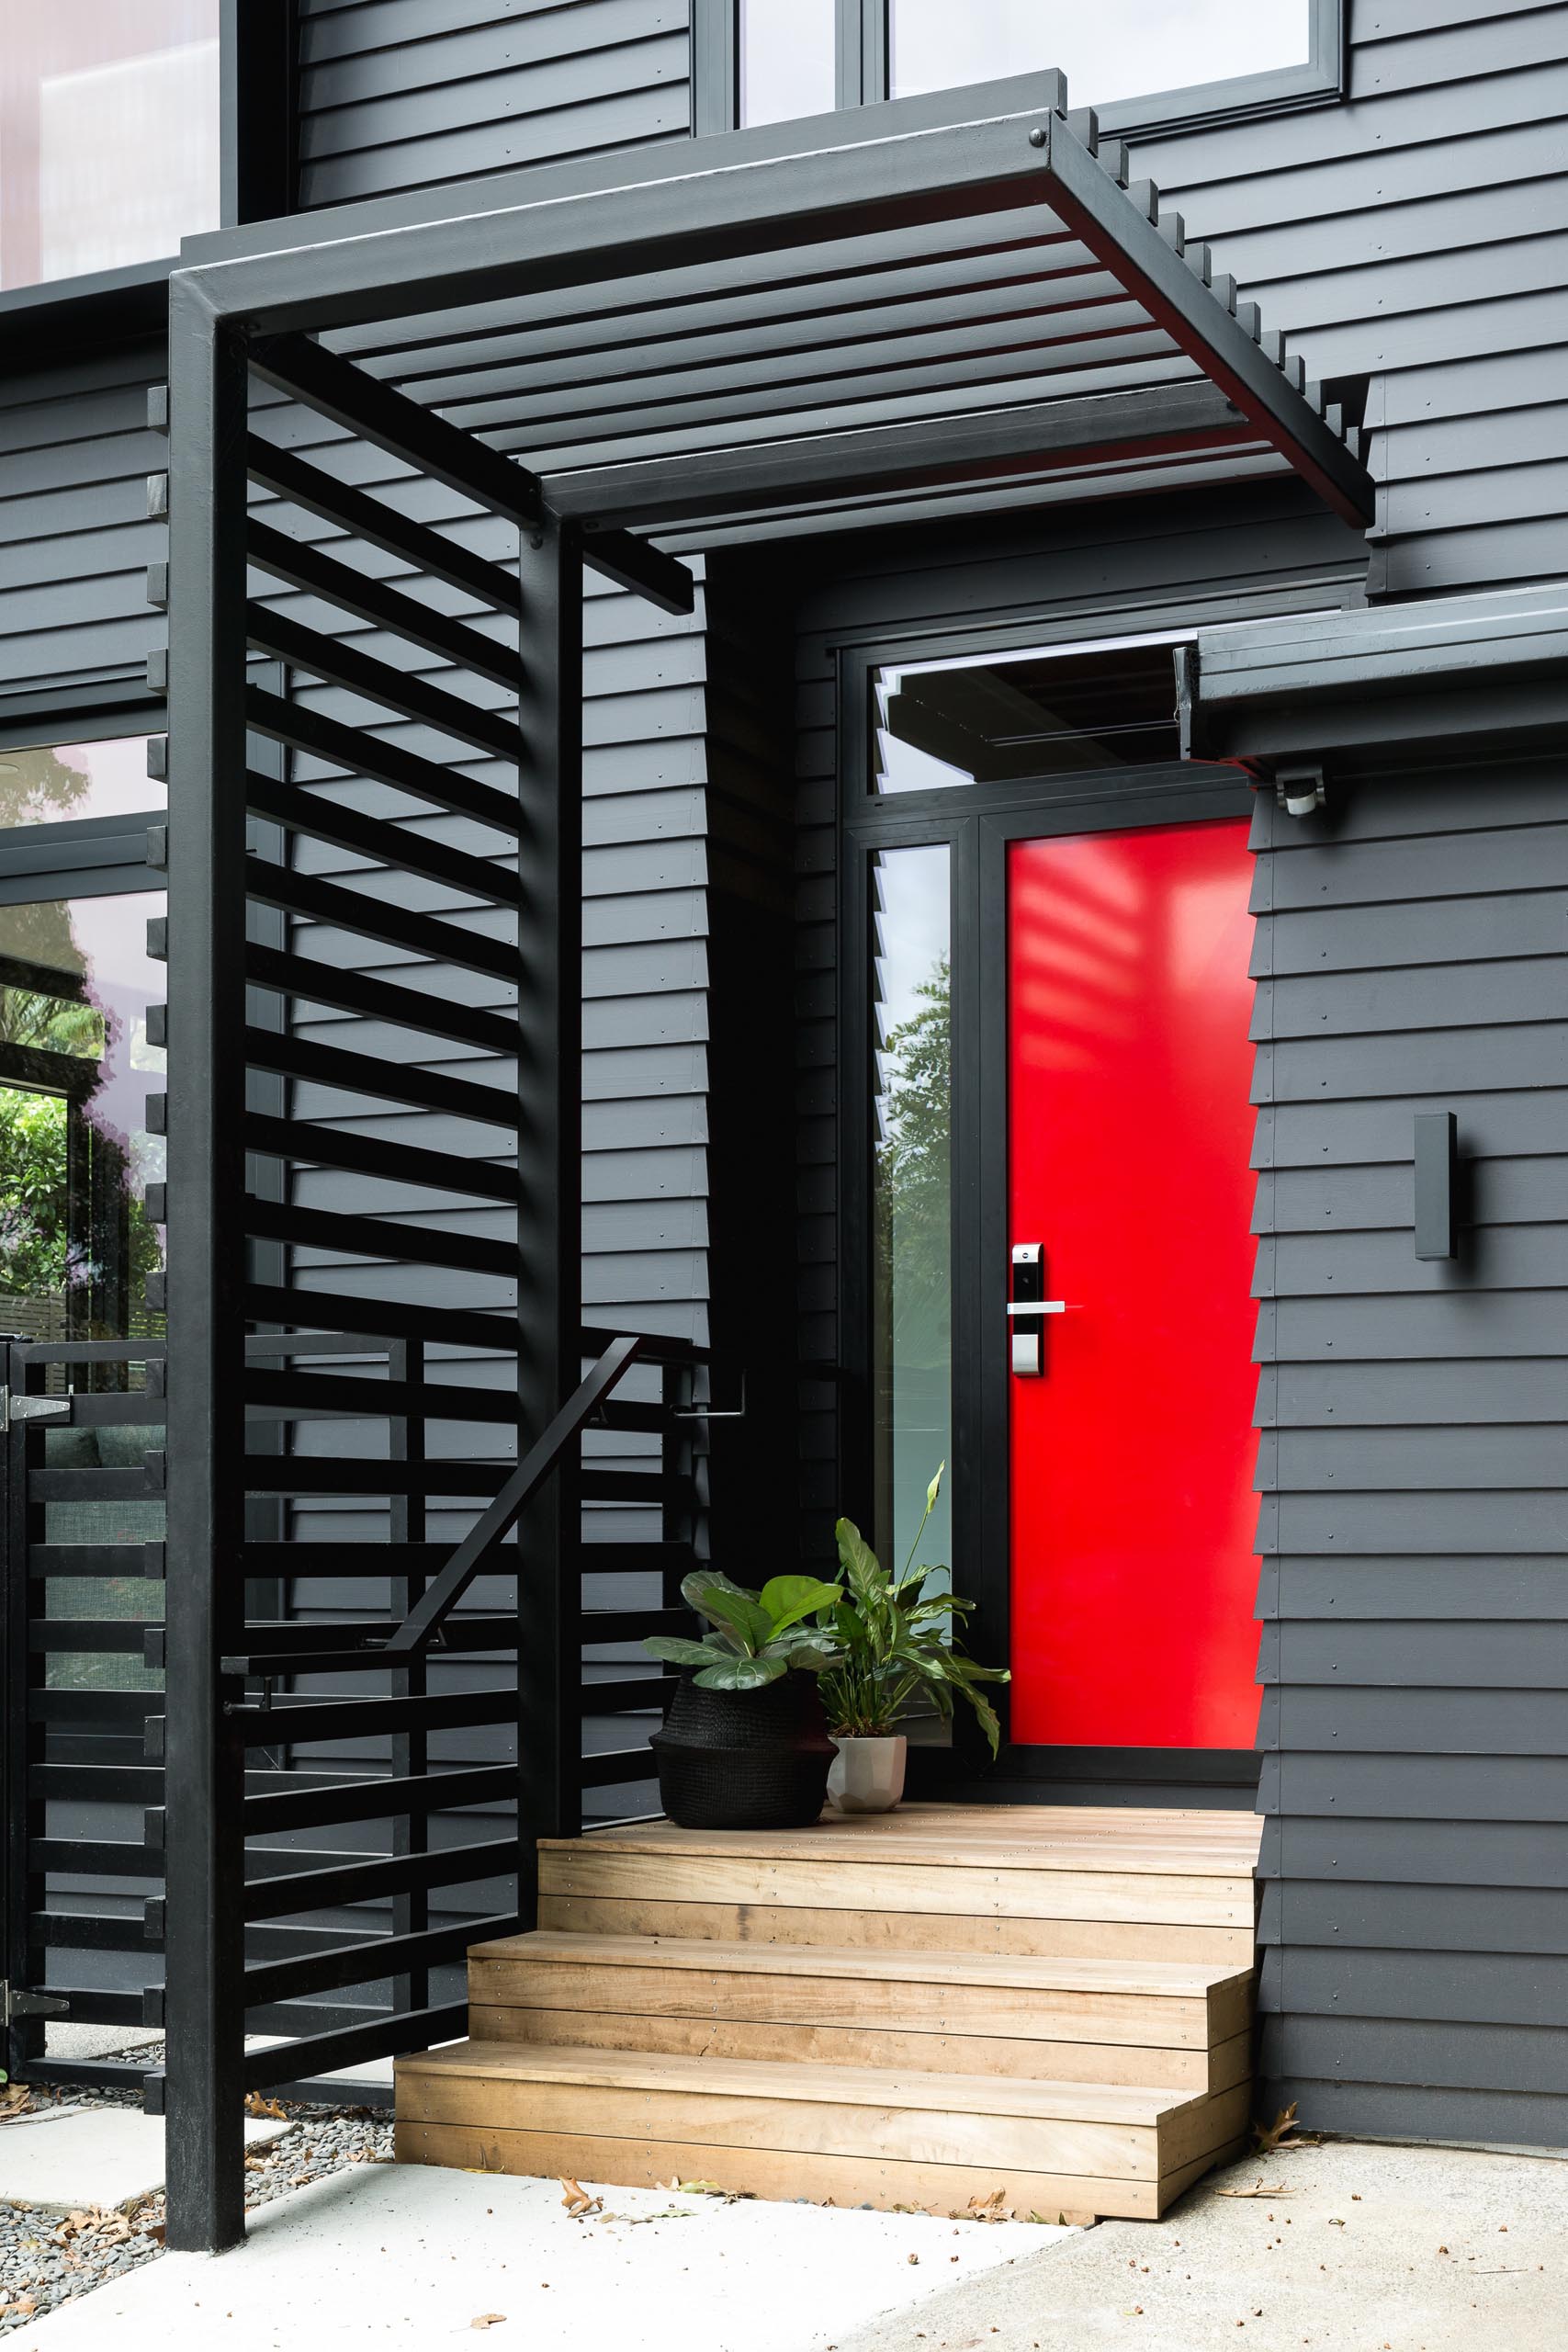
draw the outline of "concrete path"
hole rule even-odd
[[[50,2103],[8,2120],[0,2129],[0,2202],[63,2213],[84,2208],[124,2207],[163,2187],[164,2178],[164,2129],[163,2120],[130,2108]],[[248,2149],[276,2140],[288,2127],[282,2123],[248,2120],[243,2128]]]
[[[1090,2352],[1104,2345],[1130,2352],[1562,2352],[1568,2344],[1568,2160],[1341,2143],[1249,2160],[1192,2190],[1159,2224],[1104,2223],[1045,2254],[956,2283],[919,2312],[840,2334],[837,2352]],[[1260,2186],[1281,2193],[1258,2198],[1226,2194]]]
[[[609,2219],[569,2215],[558,2183],[412,2166],[375,2165],[339,2174],[257,2211],[245,2246],[220,2258],[168,2254],[21,2327],[7,2340],[30,2352],[281,2352],[363,2344],[417,2351],[483,2335],[496,2352],[830,2352],[879,2313],[899,2312],[901,2352],[910,2344],[919,2309],[952,2279],[997,2272],[1077,2233],[1026,2223],[988,2225],[623,2188],[602,2190]]]

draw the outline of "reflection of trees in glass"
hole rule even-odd
[[[880,1057],[882,1090],[876,1157],[877,1257],[890,1289],[891,1355],[898,1367],[946,1371],[950,1357],[951,1155],[951,970],[945,955],[913,992],[919,1008],[889,1032]]]
[[[150,1273],[162,1262],[157,1230],[148,1221],[132,1162],[133,1138],[113,1124],[107,1107],[117,1097],[110,1080],[128,1045],[126,1015],[94,988],[91,956],[77,939],[71,902],[41,901],[7,909],[0,941],[0,1286],[16,1297],[62,1303],[69,1330],[80,1337],[123,1337]]]
[[[0,1092],[0,1282],[11,1292],[35,1295],[62,1292],[69,1277],[70,1240],[70,1191],[68,1156],[68,1104],[63,1098],[6,1089]]]
[[[0,752],[0,827],[65,820],[76,813],[91,785],[87,771],[70,767],[52,748]]]

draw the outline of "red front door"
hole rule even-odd
[[[1010,1192],[1011,1243],[1043,1246],[1045,1295],[1066,1310],[1013,1325],[1043,1332],[1040,1375],[1011,1374],[1012,1739],[1024,1744],[1249,1749],[1258,1722],[1251,1272],[1249,869],[1245,820],[1148,827],[1012,844],[1009,865]]]

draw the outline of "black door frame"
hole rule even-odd
[[[1007,851],[1012,841],[1250,815],[1254,791],[1235,769],[1167,763],[876,797],[871,788],[872,676],[882,665],[1082,639],[1086,627],[1054,619],[944,637],[861,644],[840,652],[839,1067],[838,1263],[840,1385],[839,1468],[845,1510],[870,1523],[874,1498],[873,1136],[870,878],[874,855],[885,849],[947,844],[951,858],[953,1136],[953,1534],[955,1583],[976,1605],[967,1639],[977,1657],[1004,1663],[1010,1656],[1008,1288]],[[1005,1685],[996,1694],[1004,1739],[994,1768],[968,1725],[957,1724],[952,1750],[915,1750],[916,1785],[962,1785],[965,1796],[1009,1798],[1111,1787],[1175,1804],[1197,1788],[1244,1795],[1255,1789],[1259,1761],[1254,1751],[1033,1746],[1011,1742]],[[1187,635],[1190,622],[1128,612],[1120,629],[1092,622],[1093,635]]]

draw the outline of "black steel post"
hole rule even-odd
[[[424,1544],[428,1530],[424,1494],[412,1491],[390,1497],[389,1535],[393,1559],[408,1557],[407,1546]],[[411,1410],[391,1417],[389,1434],[389,1460],[416,1468],[425,1463],[427,1445],[426,1421],[423,1411]],[[415,1724],[392,1736],[391,1768],[394,1778],[423,1777],[429,1770],[429,1739],[423,1725]],[[420,1340],[400,1340],[389,1343],[388,1379],[422,1390],[426,1378],[426,1351]],[[430,1926],[428,1889],[415,1887],[399,1894],[393,1900],[393,1934],[399,1937],[423,1934]],[[397,1856],[422,1855],[429,1849],[429,1815],[421,1811],[399,1813],[394,1818],[392,1852]],[[393,2009],[407,2013],[425,2008],[429,2000],[429,1970],[421,1966],[393,1979]],[[426,1579],[421,1575],[394,1573],[389,1581],[390,1613],[394,1620],[404,1620],[423,1594]],[[390,1677],[390,1695],[421,1699],[427,1694],[427,1670],[423,1652]]]
[[[581,636],[582,568],[577,526],[551,516],[523,539],[521,650],[525,684],[520,707],[520,875],[525,889],[519,922],[519,1377],[522,1451],[539,1436],[581,1374],[582,1325],[581,1294]],[[536,1903],[536,1838],[575,1834],[581,1825],[581,1455],[575,1443],[519,1521],[517,1553],[519,1612],[520,1914],[531,1925]]]
[[[169,978],[169,1279],[167,1636],[167,2243],[176,2248],[219,2251],[243,2237],[243,1751],[225,1713],[220,1660],[243,1645],[244,1430],[245,798],[246,365],[243,329],[220,321],[199,287],[177,273],[170,285]]]
[[[4,1507],[3,1610],[0,1613],[0,1788],[4,1802],[3,1842],[0,1846],[4,1939],[0,1949],[0,1976],[14,1987],[27,1984],[28,1962],[28,1656],[26,1465],[26,1424],[11,1418],[0,1447],[0,1478]],[[21,2018],[0,2030],[0,2064],[14,2079],[37,2047],[37,2033]],[[8,1397],[21,1380],[19,1351],[0,1343],[0,1374]]]

